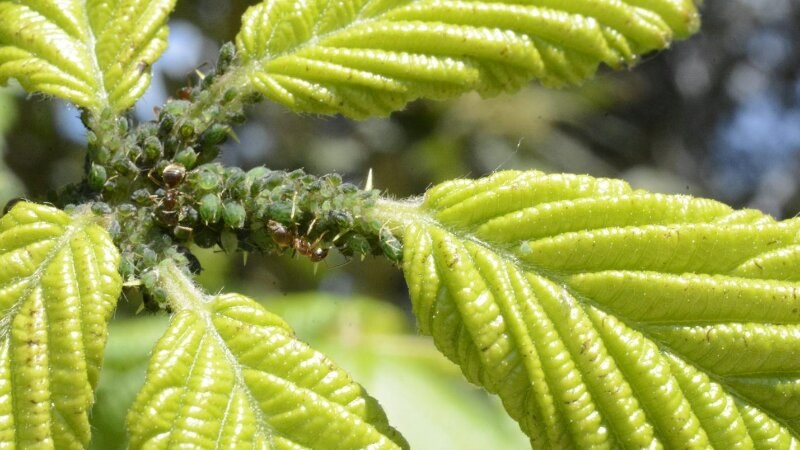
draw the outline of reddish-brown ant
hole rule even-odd
[[[308,258],[313,262],[318,262],[323,260],[328,254],[328,249],[320,247],[319,243],[322,238],[322,235],[313,243],[298,235],[295,230],[290,230],[284,225],[276,221],[269,219],[266,225],[274,242],[281,251],[290,247],[295,251]]]

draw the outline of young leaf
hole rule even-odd
[[[388,423],[385,414],[376,401],[331,361],[295,338],[292,331],[284,321],[245,296],[230,294],[209,297],[198,291],[174,264],[168,262],[159,267],[160,281],[176,311],[167,331],[154,349],[145,384],[129,414],[128,424],[132,448],[284,448],[388,449],[407,448],[405,441]]]
[[[695,31],[700,23],[692,0],[572,0],[509,1],[505,2],[450,0],[346,0],[334,2],[315,0],[300,3],[290,0],[270,0],[251,7],[243,16],[243,27],[237,38],[237,46],[246,66],[251,84],[268,97],[297,111],[330,114],[337,113],[356,118],[387,114],[418,97],[445,99],[474,89],[484,96],[515,90],[535,77],[549,86],[576,83],[591,76],[601,62],[615,68],[635,62],[638,55],[666,47],[673,37],[683,38]]]
[[[461,367],[467,379],[499,395],[510,415],[517,420],[535,448],[571,447],[680,448],[796,448],[800,420],[800,217],[780,222],[753,210],[735,211],[713,200],[650,193],[631,189],[625,182],[589,177],[508,171],[475,181],[457,180],[431,188],[420,204],[383,203],[378,212],[382,219],[404,224],[404,268],[420,329],[433,337],[438,348]]]
[[[121,0],[113,2],[94,0],[85,1],[71,0],[0,0],[0,85],[10,78],[16,78],[29,92],[37,91],[57,96],[96,112],[109,108],[118,111],[127,109],[143,94],[150,81],[150,67],[166,48],[167,29],[165,22],[176,0]]]
[[[21,448],[85,448],[90,438],[89,412],[93,402],[93,389],[97,384],[107,333],[107,324],[121,290],[121,280],[117,270],[119,255],[107,232],[99,226],[91,213],[80,213],[74,217],[54,208],[30,203],[19,203],[0,222],[0,345],[0,445]]]

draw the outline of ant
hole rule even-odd
[[[172,225],[176,225],[178,221],[178,201],[180,193],[177,188],[184,180],[186,176],[186,170],[184,165],[173,163],[166,166],[162,172],[162,178],[165,189],[164,195],[162,196],[160,205],[161,207],[160,213],[168,224]]]
[[[161,175],[164,188],[164,194],[160,197],[158,215],[167,225],[175,227],[177,232],[184,234],[190,234],[193,230],[189,227],[179,225],[180,217],[180,204],[179,199],[182,194],[178,189],[186,177],[186,169],[183,165],[176,163],[171,163],[164,168]],[[148,177],[157,184],[161,184],[152,176],[152,170]]]
[[[299,236],[296,231],[290,230],[282,224],[271,219],[267,221],[267,227],[274,242],[282,250],[291,247],[297,252],[307,257],[313,262],[321,262],[328,254],[328,249],[324,248],[318,246],[322,236],[321,236],[313,243]]]

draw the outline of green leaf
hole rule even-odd
[[[93,389],[97,385],[107,333],[107,325],[121,290],[121,280],[117,270],[119,255],[107,232],[95,223],[97,219],[89,212],[80,212],[73,217],[55,208],[29,203],[20,203],[0,220],[0,305],[2,312],[0,325],[0,445],[21,448],[85,448],[90,438],[89,412],[93,402]]]
[[[686,37],[699,27],[699,17],[692,0],[571,0],[510,1],[506,2],[442,0],[314,0],[300,3],[290,0],[270,0],[251,7],[243,16],[243,27],[237,38],[237,46],[245,64],[250,84],[270,98],[297,111],[330,114],[337,113],[356,118],[387,114],[420,97],[446,99],[473,90],[485,96],[516,90],[534,77],[551,86],[580,82],[593,74],[601,62],[616,68],[635,62],[638,55],[666,47],[672,39]]]
[[[508,171],[475,181],[457,180],[431,188],[420,204],[381,203],[379,217],[405,226],[404,270],[421,332],[432,335],[438,348],[459,365],[468,379],[499,395],[510,415],[517,420],[535,448],[573,447],[678,448],[796,448],[800,429],[800,218],[779,222],[755,210],[735,210],[712,200],[637,191],[620,181],[580,176]]]
[[[143,94],[150,81],[150,67],[166,48],[167,29],[165,22],[176,0],[120,0],[112,2],[96,0],[0,0],[0,78],[0,84],[14,77],[30,92],[36,91],[57,96],[89,109],[96,113],[107,108],[120,111],[128,108]]]
[[[166,262],[158,269],[161,283],[176,311],[167,331],[154,349],[145,384],[129,414],[128,423],[132,448],[279,448],[384,449],[407,448],[405,441],[388,423],[385,414],[376,401],[331,361],[298,340],[285,322],[245,296],[230,294],[209,297],[198,291],[173,263]]]
[[[464,381],[458,368],[439,353],[430,340],[414,332],[406,312],[385,301],[355,296],[341,297],[315,292],[306,294],[281,296],[265,300],[267,307],[287,320],[301,338],[335,360],[347,370],[378,399],[395,426],[401,431],[414,450],[437,450],[448,449],[471,450],[517,450],[529,447],[525,436],[503,410],[498,399]]]

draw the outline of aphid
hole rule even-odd
[[[199,208],[199,215],[202,221],[207,225],[215,223],[220,220],[222,211],[222,202],[216,194],[209,193],[203,196],[200,201]]]
[[[178,246],[174,249],[179,253],[186,259],[188,265],[187,266],[191,273],[196,274],[200,273],[203,269],[199,260],[187,247],[182,246]]]
[[[240,202],[230,201],[224,204],[222,214],[225,225],[233,229],[239,229],[245,226],[246,219],[246,212]]]

